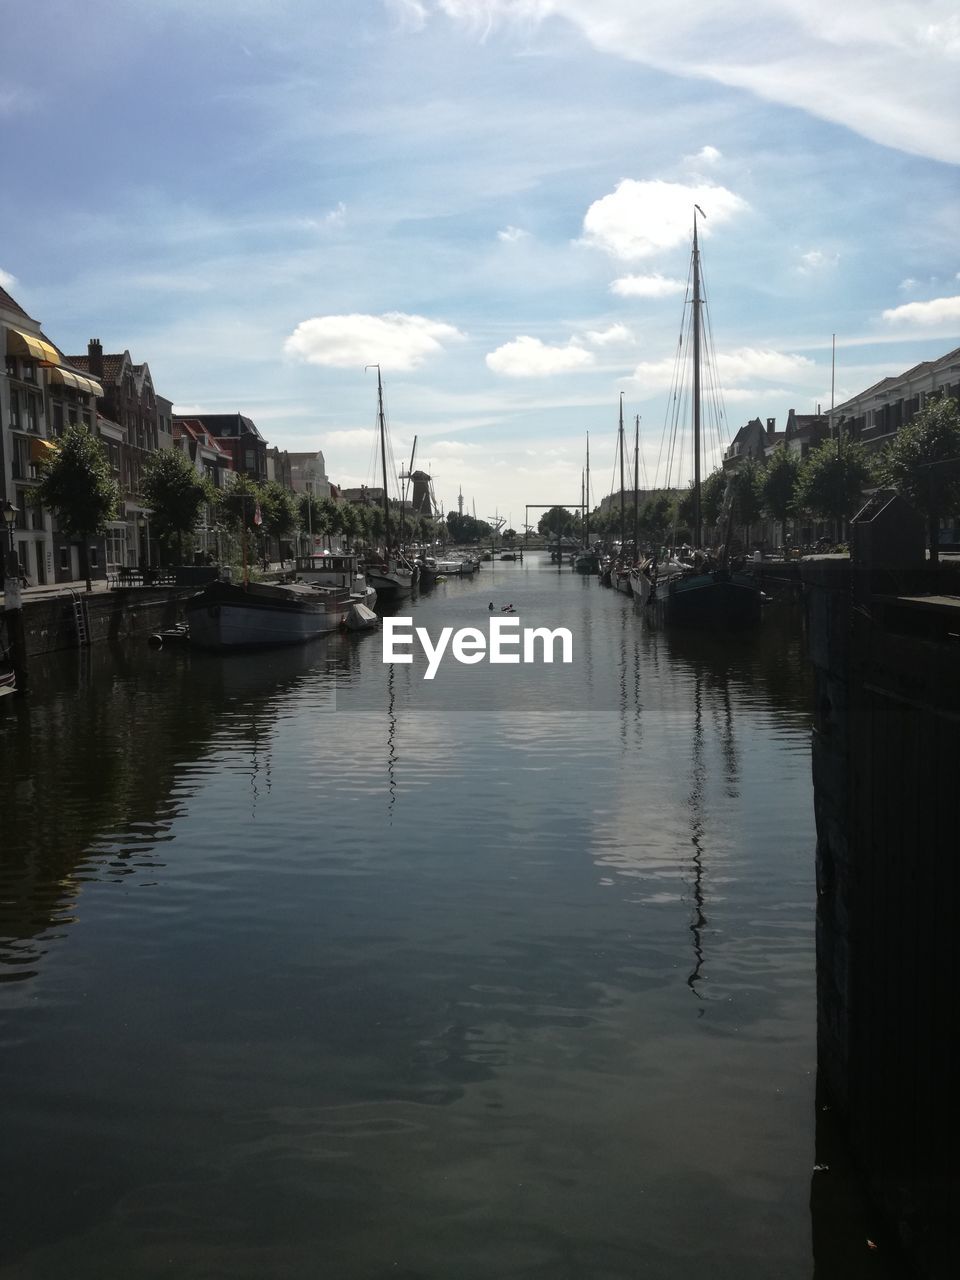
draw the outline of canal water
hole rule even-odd
[[[30,697],[0,702],[0,1175],[0,1276],[105,1277],[569,1278],[812,1277],[816,1236],[860,1229],[845,1219],[817,1224],[815,1129],[814,832],[809,756],[810,692],[798,616],[774,605],[761,634],[728,639],[660,634],[645,627],[626,598],[533,555],[522,565],[486,565],[473,581],[448,581],[404,609],[420,627],[487,627],[490,607],[513,603],[520,626],[569,627],[574,661],[504,667],[446,660],[431,683],[419,649],[406,667],[383,664],[380,636],[336,637],[300,649],[226,657],[134,643],[37,661]]]

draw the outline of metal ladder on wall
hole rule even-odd
[[[86,600],[74,590],[70,591],[74,623],[78,647],[89,647],[89,623]]]

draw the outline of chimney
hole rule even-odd
[[[771,439],[775,436],[775,427],[776,419],[772,417],[768,417],[766,421],[767,436]]]
[[[88,343],[88,365],[89,371],[94,377],[103,378],[103,352],[102,345],[99,339],[91,339]]]

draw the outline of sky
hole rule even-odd
[[[466,510],[522,527],[525,503],[578,503],[588,431],[593,501],[611,490],[620,395],[629,429],[640,414],[642,473],[648,484],[687,481],[687,474],[665,475],[663,442],[689,266],[693,205],[700,204],[704,276],[727,439],[748,419],[815,411],[960,344],[960,18],[953,0],[687,0],[313,0],[42,0],[5,7],[0,116],[6,162],[0,192],[0,281],[64,351],[81,354],[92,336],[149,364],[157,390],[181,413],[242,411],[280,448],[323,451],[331,478],[342,485],[375,484],[376,362],[381,366],[393,457],[430,470],[439,502],[451,510],[462,487]]]

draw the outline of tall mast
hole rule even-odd
[[[587,432],[586,455],[586,496],[585,519],[585,546],[589,550],[589,535],[590,483],[589,479],[590,473],[589,444],[589,432]]]
[[[639,558],[639,440],[639,429],[640,417],[637,413],[635,421],[635,445],[634,468],[634,526],[633,533],[635,558]]]
[[[620,532],[621,556],[625,535],[625,506],[624,483],[624,438],[623,415],[623,391],[620,395],[619,428],[618,440],[619,444],[620,470]]]
[[[701,291],[697,220],[698,206],[695,205],[693,243],[693,363],[694,367],[693,388],[695,474],[694,479],[694,549],[702,549],[701,486],[701,334]]]
[[[385,424],[383,403],[381,369],[379,364],[366,366],[367,368],[376,367],[378,375],[378,412],[383,480],[383,502],[385,526],[385,551],[389,552],[391,536],[389,506],[387,483],[387,470],[385,440]]]

